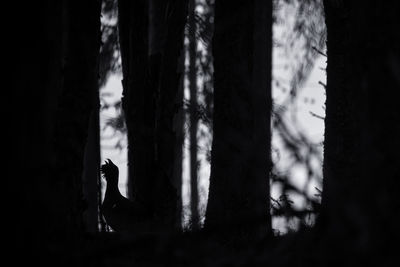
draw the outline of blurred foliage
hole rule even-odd
[[[275,90],[279,89],[283,91],[288,90],[287,97],[278,104],[274,102],[272,121],[273,134],[279,141],[279,146],[274,142],[273,152],[276,162],[285,158],[285,170],[280,169],[275,162],[271,178],[271,182],[275,187],[280,189],[280,198],[271,200],[271,210],[274,217],[284,217],[288,231],[304,226],[312,226],[320,206],[320,189],[314,186],[314,190],[319,194],[310,194],[309,189],[311,182],[322,187],[322,141],[316,143],[309,138],[306,132],[298,127],[295,118],[297,114],[290,114],[294,109],[296,100],[315,66],[316,59],[320,56],[325,56],[326,31],[322,0],[274,0],[274,20],[276,24],[281,25],[284,31],[283,38],[279,36],[274,36],[274,48],[283,50],[288,62],[283,68],[290,69],[289,88],[284,88],[284,82],[280,81],[280,77],[273,77],[273,83]],[[306,174],[306,182],[303,188],[299,188],[293,183],[298,177],[291,177],[291,170],[300,166]],[[304,204],[301,208],[295,206],[291,198],[302,199]],[[310,116],[324,120],[323,116],[310,112]],[[289,221],[297,220],[297,225],[289,226]]]
[[[295,62],[295,71],[291,81],[292,95],[296,95],[296,89],[302,86],[314,67],[315,60],[320,52],[324,50],[326,42],[326,31],[323,4],[323,0],[284,0],[290,4],[293,4],[297,6],[297,11],[295,17],[295,21],[292,33],[288,35],[288,40],[286,40],[287,45],[286,49],[293,49],[296,45],[296,44],[300,46],[299,53],[299,58],[297,62]]]
[[[117,6],[118,2],[117,0],[102,0],[101,27],[102,36],[101,37],[101,46],[99,60],[99,86],[101,89],[105,87],[111,75],[117,75],[121,74],[122,70],[118,34],[118,10]],[[107,128],[112,130],[112,134],[108,136],[103,135],[102,138],[109,139],[117,137],[114,145],[109,148],[114,149],[122,150],[126,144],[123,137],[126,133],[127,129],[126,128],[124,116],[122,110],[121,100],[117,100],[116,102],[110,103],[108,99],[113,97],[113,93],[101,91],[100,94],[101,107],[100,111],[102,112],[110,110],[114,110],[117,115],[114,117],[106,119],[101,131],[105,132]]]
[[[280,40],[274,39],[274,43],[275,47],[283,48],[287,54],[293,54],[293,59],[291,66],[293,69],[293,75],[291,78],[291,94],[294,98],[297,93],[297,89],[302,87],[309,76],[314,67],[315,60],[317,56],[322,54],[326,44],[326,32],[323,2],[322,0],[274,0],[274,22],[277,24],[285,24],[290,25],[285,34],[285,38]],[[286,14],[282,16],[282,9],[289,9],[294,11],[294,14]]]
[[[100,57],[99,72],[100,79],[99,83],[102,88],[106,83],[110,75],[114,73],[121,73],[121,62],[120,57],[118,37],[117,16],[117,0],[103,0],[102,9],[101,30],[102,34],[101,41]]]

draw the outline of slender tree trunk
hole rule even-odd
[[[400,111],[395,96],[400,89],[399,75],[400,57],[399,49],[400,37],[398,29],[399,19],[398,12],[400,7],[398,2],[364,2],[360,4],[355,1],[324,1],[328,34],[328,53],[325,145],[323,209],[321,224],[326,228],[328,238],[336,241],[337,248],[330,245],[330,249],[340,251],[343,258],[347,255],[368,255],[368,259],[380,251],[397,230],[397,224],[392,217],[399,212],[399,201],[395,191],[399,188],[400,166],[400,158],[397,154],[400,149],[400,123]],[[379,255],[382,260],[388,259]]]
[[[197,145],[198,147],[197,138],[198,121],[197,108],[197,74],[196,57],[197,51],[196,28],[195,14],[196,4],[196,0],[190,0],[189,5],[189,24],[188,22],[189,30],[189,73],[188,77],[189,81],[190,101],[190,107],[189,111],[190,119],[190,188],[191,202],[190,200],[191,210],[191,226],[193,230],[197,230],[199,227],[199,217],[198,204],[199,200],[198,193],[198,172]]]
[[[218,0],[215,5],[215,24],[213,44],[214,68],[214,136],[213,140],[209,200],[207,209],[205,227],[209,229],[215,228],[240,239],[251,239],[261,237],[271,233],[271,226],[269,210],[269,172],[271,167],[270,152],[271,69],[272,29],[272,1],[252,0],[240,0],[230,1]]]
[[[174,167],[174,175],[173,173],[174,180],[173,184],[177,191],[177,202],[176,219],[175,224],[177,229],[180,230],[182,229],[182,210],[183,206],[182,197],[182,175],[183,153],[183,147],[185,135],[184,134],[184,124],[185,116],[183,108],[184,92],[184,79],[185,78],[181,77],[180,86],[177,97],[178,111],[175,118],[175,128],[176,136],[175,151],[174,160],[175,158]],[[180,63],[181,67],[180,68],[182,72],[184,69],[184,57],[182,57]]]
[[[182,230],[182,212],[183,206],[182,191],[183,177],[182,173],[183,159],[183,148],[185,137],[185,131],[184,127],[185,123],[184,98],[184,86],[185,78],[183,74],[185,70],[185,57],[181,55],[179,62],[178,73],[180,73],[179,88],[178,90],[176,103],[177,111],[174,120],[174,130],[176,134],[175,152],[174,159],[174,175],[173,173],[174,181],[173,185],[177,192],[177,202],[176,219],[175,223],[176,227],[179,231]]]

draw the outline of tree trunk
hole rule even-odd
[[[197,152],[198,154],[197,145],[198,147],[197,140],[198,119],[197,110],[197,74],[196,57],[197,51],[196,28],[195,14],[196,2],[195,0],[190,0],[189,5],[189,24],[188,22],[189,30],[189,52],[189,72],[188,77],[189,81],[190,101],[190,107],[189,111],[190,119],[190,190],[190,194],[191,198],[190,202],[191,212],[191,226],[193,230],[199,230],[199,217],[198,204],[199,200],[198,193],[198,165]]]
[[[320,223],[327,231],[327,237],[336,241],[337,247],[329,247],[354,257],[359,253],[368,252],[370,257],[379,251],[397,230],[393,216],[400,211],[395,189],[399,187],[400,167],[400,158],[397,154],[400,149],[400,113],[395,96],[400,89],[399,75],[400,57],[399,49],[400,37],[398,29],[399,19],[398,12],[400,5],[396,2],[364,2],[360,4],[352,2],[324,0],[328,37],[327,96],[326,107],[325,132],[323,209]]]
[[[230,236],[235,236],[241,239],[250,239],[262,237],[271,233],[271,226],[269,210],[269,172],[271,168],[270,155],[270,143],[271,139],[270,122],[271,100],[271,60],[272,38],[272,1],[252,0],[240,0],[230,1],[218,0],[215,6],[215,23],[213,45],[214,67],[214,134],[212,150],[211,172],[209,198],[206,216],[205,227],[209,229],[216,228]]]
[[[123,79],[123,93],[122,104],[126,122],[128,135],[128,197],[142,203],[151,209],[152,195],[149,191],[152,187],[152,180],[154,176],[154,108],[153,95],[149,88],[148,75],[148,8],[147,1],[141,0],[136,1],[120,0],[118,3],[118,15],[119,37],[121,52]]]
[[[183,153],[183,147],[185,135],[184,132],[184,124],[185,116],[183,108],[184,93],[184,79],[185,78],[181,77],[180,86],[177,97],[178,109],[175,119],[175,127],[176,137],[175,150],[174,160],[175,158],[174,167],[174,175],[173,173],[174,180],[173,184],[177,191],[177,206],[175,224],[179,232],[182,228],[182,211],[183,207],[182,192],[182,175]],[[180,62],[181,70],[184,71],[184,57],[182,57]]]
[[[123,104],[128,131],[129,195],[148,208],[163,225],[173,225],[176,217],[177,194],[173,186],[175,182],[173,177],[175,146],[176,139],[173,122],[176,111],[176,100],[178,92],[180,77],[178,71],[178,64],[183,42],[183,31],[186,19],[186,1],[161,1],[153,0],[148,3],[144,1],[119,1],[119,25],[122,62],[124,79]]]
[[[20,2],[6,2],[7,9],[15,14],[15,22],[8,26],[6,31],[11,31],[6,35],[9,42],[9,51],[10,59],[6,61],[11,64],[8,68],[12,71],[10,88],[4,91],[11,93],[11,97],[5,97],[4,109],[9,111],[6,119],[10,120],[3,124],[6,132],[5,143],[7,152],[4,176],[5,180],[3,191],[5,195],[4,224],[5,233],[6,254],[13,255],[23,254],[25,257],[12,257],[16,266],[24,258],[29,258],[32,262],[54,256],[46,255],[49,247],[41,242],[42,239],[50,241],[50,236],[60,230],[64,229],[65,223],[61,213],[56,209],[60,202],[62,192],[58,191],[54,181],[58,177],[52,177],[50,172],[54,155],[53,138],[58,89],[61,82],[61,59],[62,7],[61,2],[48,1],[28,2],[21,6]],[[35,30],[30,29],[31,22],[35,20]],[[53,220],[60,221],[57,225],[52,225]],[[53,193],[57,190],[59,194]],[[59,233],[57,237],[63,234]]]
[[[66,220],[71,226],[72,230],[83,231],[82,215],[84,207],[82,192],[82,177],[84,157],[84,150],[88,134],[89,118],[93,108],[94,98],[98,89],[98,65],[100,42],[100,23],[101,1],[97,0],[91,0],[81,4],[64,1],[64,34],[63,38],[64,52],[63,79],[58,101],[55,140],[57,175],[67,196],[65,200],[66,210]]]
[[[11,115],[13,122],[10,126],[16,139],[16,144],[11,153],[13,176],[9,187],[13,202],[10,207],[13,211],[7,215],[12,219],[13,225],[7,228],[13,235],[11,244],[15,244],[18,253],[33,262],[38,259],[43,263],[57,259],[71,259],[71,255],[78,250],[76,245],[82,231],[81,180],[84,145],[86,141],[89,115],[91,111],[91,94],[97,87],[97,57],[99,49],[100,17],[100,1],[92,0],[80,3],[69,1],[43,1],[13,5],[10,9],[16,11],[16,23],[11,26],[12,31],[10,48],[15,61],[12,91],[14,95],[11,99],[19,101],[18,113]],[[30,28],[34,21],[34,31]]]
[[[355,114],[355,98],[357,93],[357,89],[352,89],[351,79],[354,79],[352,73],[352,67],[358,63],[348,62],[348,58],[352,52],[350,47],[351,37],[349,11],[345,3],[342,2],[332,6],[331,1],[324,1],[324,5],[328,35],[327,48],[328,58],[327,71],[326,110],[325,125],[324,164],[323,168],[324,174],[323,199],[322,203],[323,207],[320,222],[325,224],[335,232],[332,236],[342,233],[342,236],[350,235],[352,231],[359,231],[355,229],[343,229],[350,226],[339,222],[344,218],[349,218],[346,196],[350,196],[352,189],[351,184],[353,179],[356,181],[357,171],[354,167],[357,161],[356,154],[359,140],[357,134],[359,127]],[[331,228],[331,223],[336,225]]]
[[[95,102],[93,111],[90,117],[88,139],[85,149],[83,178],[83,191],[86,204],[86,208],[84,215],[85,230],[92,233],[98,232],[100,230],[99,226],[101,214],[99,214],[100,209],[99,209],[101,201],[101,188],[99,188],[99,181],[101,184],[100,175],[100,136],[99,113],[99,98],[94,97]]]
[[[173,123],[177,113],[177,109],[178,105],[177,100],[178,90],[180,86],[181,74],[181,68],[180,64],[183,53],[184,31],[188,9],[187,0],[171,0],[164,4],[164,1],[153,1],[157,5],[166,6],[165,10],[164,17],[165,33],[162,33],[164,29],[160,28],[161,33],[157,33],[162,40],[165,35],[165,39],[161,41],[163,48],[160,55],[157,87],[156,112],[156,164],[157,170],[155,188],[156,201],[155,210],[158,217],[162,219],[163,223],[169,225],[174,225],[176,211],[177,195],[176,190],[180,190],[172,186],[174,181],[173,174],[175,146],[177,139]],[[157,57],[157,50],[153,50],[149,57]]]

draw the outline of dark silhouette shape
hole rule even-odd
[[[163,221],[165,226],[174,227],[177,210],[177,188],[173,187],[174,159],[176,138],[173,122],[176,114],[177,106],[176,100],[181,74],[177,71],[183,44],[183,35],[187,12],[187,1],[121,1],[117,2],[119,7],[119,37],[121,52],[123,79],[123,89],[122,106],[126,119],[128,146],[128,174],[128,194],[145,205],[160,220],[156,223]]]
[[[359,255],[379,259],[379,266],[390,266],[388,259],[394,255],[387,244],[398,241],[398,218],[400,203],[398,194],[400,171],[400,140],[400,114],[398,98],[394,97],[400,90],[400,34],[398,30],[400,5],[398,1],[365,2],[361,5],[353,1],[324,1],[327,30],[327,75],[324,156],[324,175],[320,227],[325,231],[324,236],[328,253],[338,259],[337,254],[350,265],[346,256],[351,254],[354,259]]]
[[[102,211],[108,225],[115,231],[120,232],[138,230],[136,231],[141,231],[145,230],[146,225],[149,226],[148,221],[151,216],[146,210],[145,206],[137,201],[131,201],[123,196],[120,192],[118,187],[119,173],[118,167],[109,159],[101,167],[101,172],[107,183],[104,201],[101,206]]]
[[[211,167],[209,197],[205,220],[205,229],[217,232],[221,237],[240,241],[252,241],[272,234],[269,210],[269,172],[271,168],[270,157],[270,112],[272,103],[270,81],[271,77],[272,25],[272,2],[268,1],[215,1],[215,24],[213,40],[214,71],[214,91],[213,140],[211,156]]]
[[[103,217],[99,213],[99,206],[101,202],[100,185],[101,187],[101,179],[99,171],[99,165],[101,161],[100,157],[100,153],[99,110],[96,106],[92,111],[89,122],[87,143],[86,143],[84,155],[84,165],[82,177],[82,189],[84,198],[86,202],[87,206],[82,215],[85,225],[85,230],[92,233],[105,230],[104,222],[102,219],[99,227],[99,219]],[[98,101],[98,98],[93,100]]]

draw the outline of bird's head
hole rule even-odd
[[[109,159],[108,158],[102,166],[101,166],[100,170],[104,178],[106,179],[107,183],[117,183],[118,185],[118,180],[119,170],[117,166]]]

